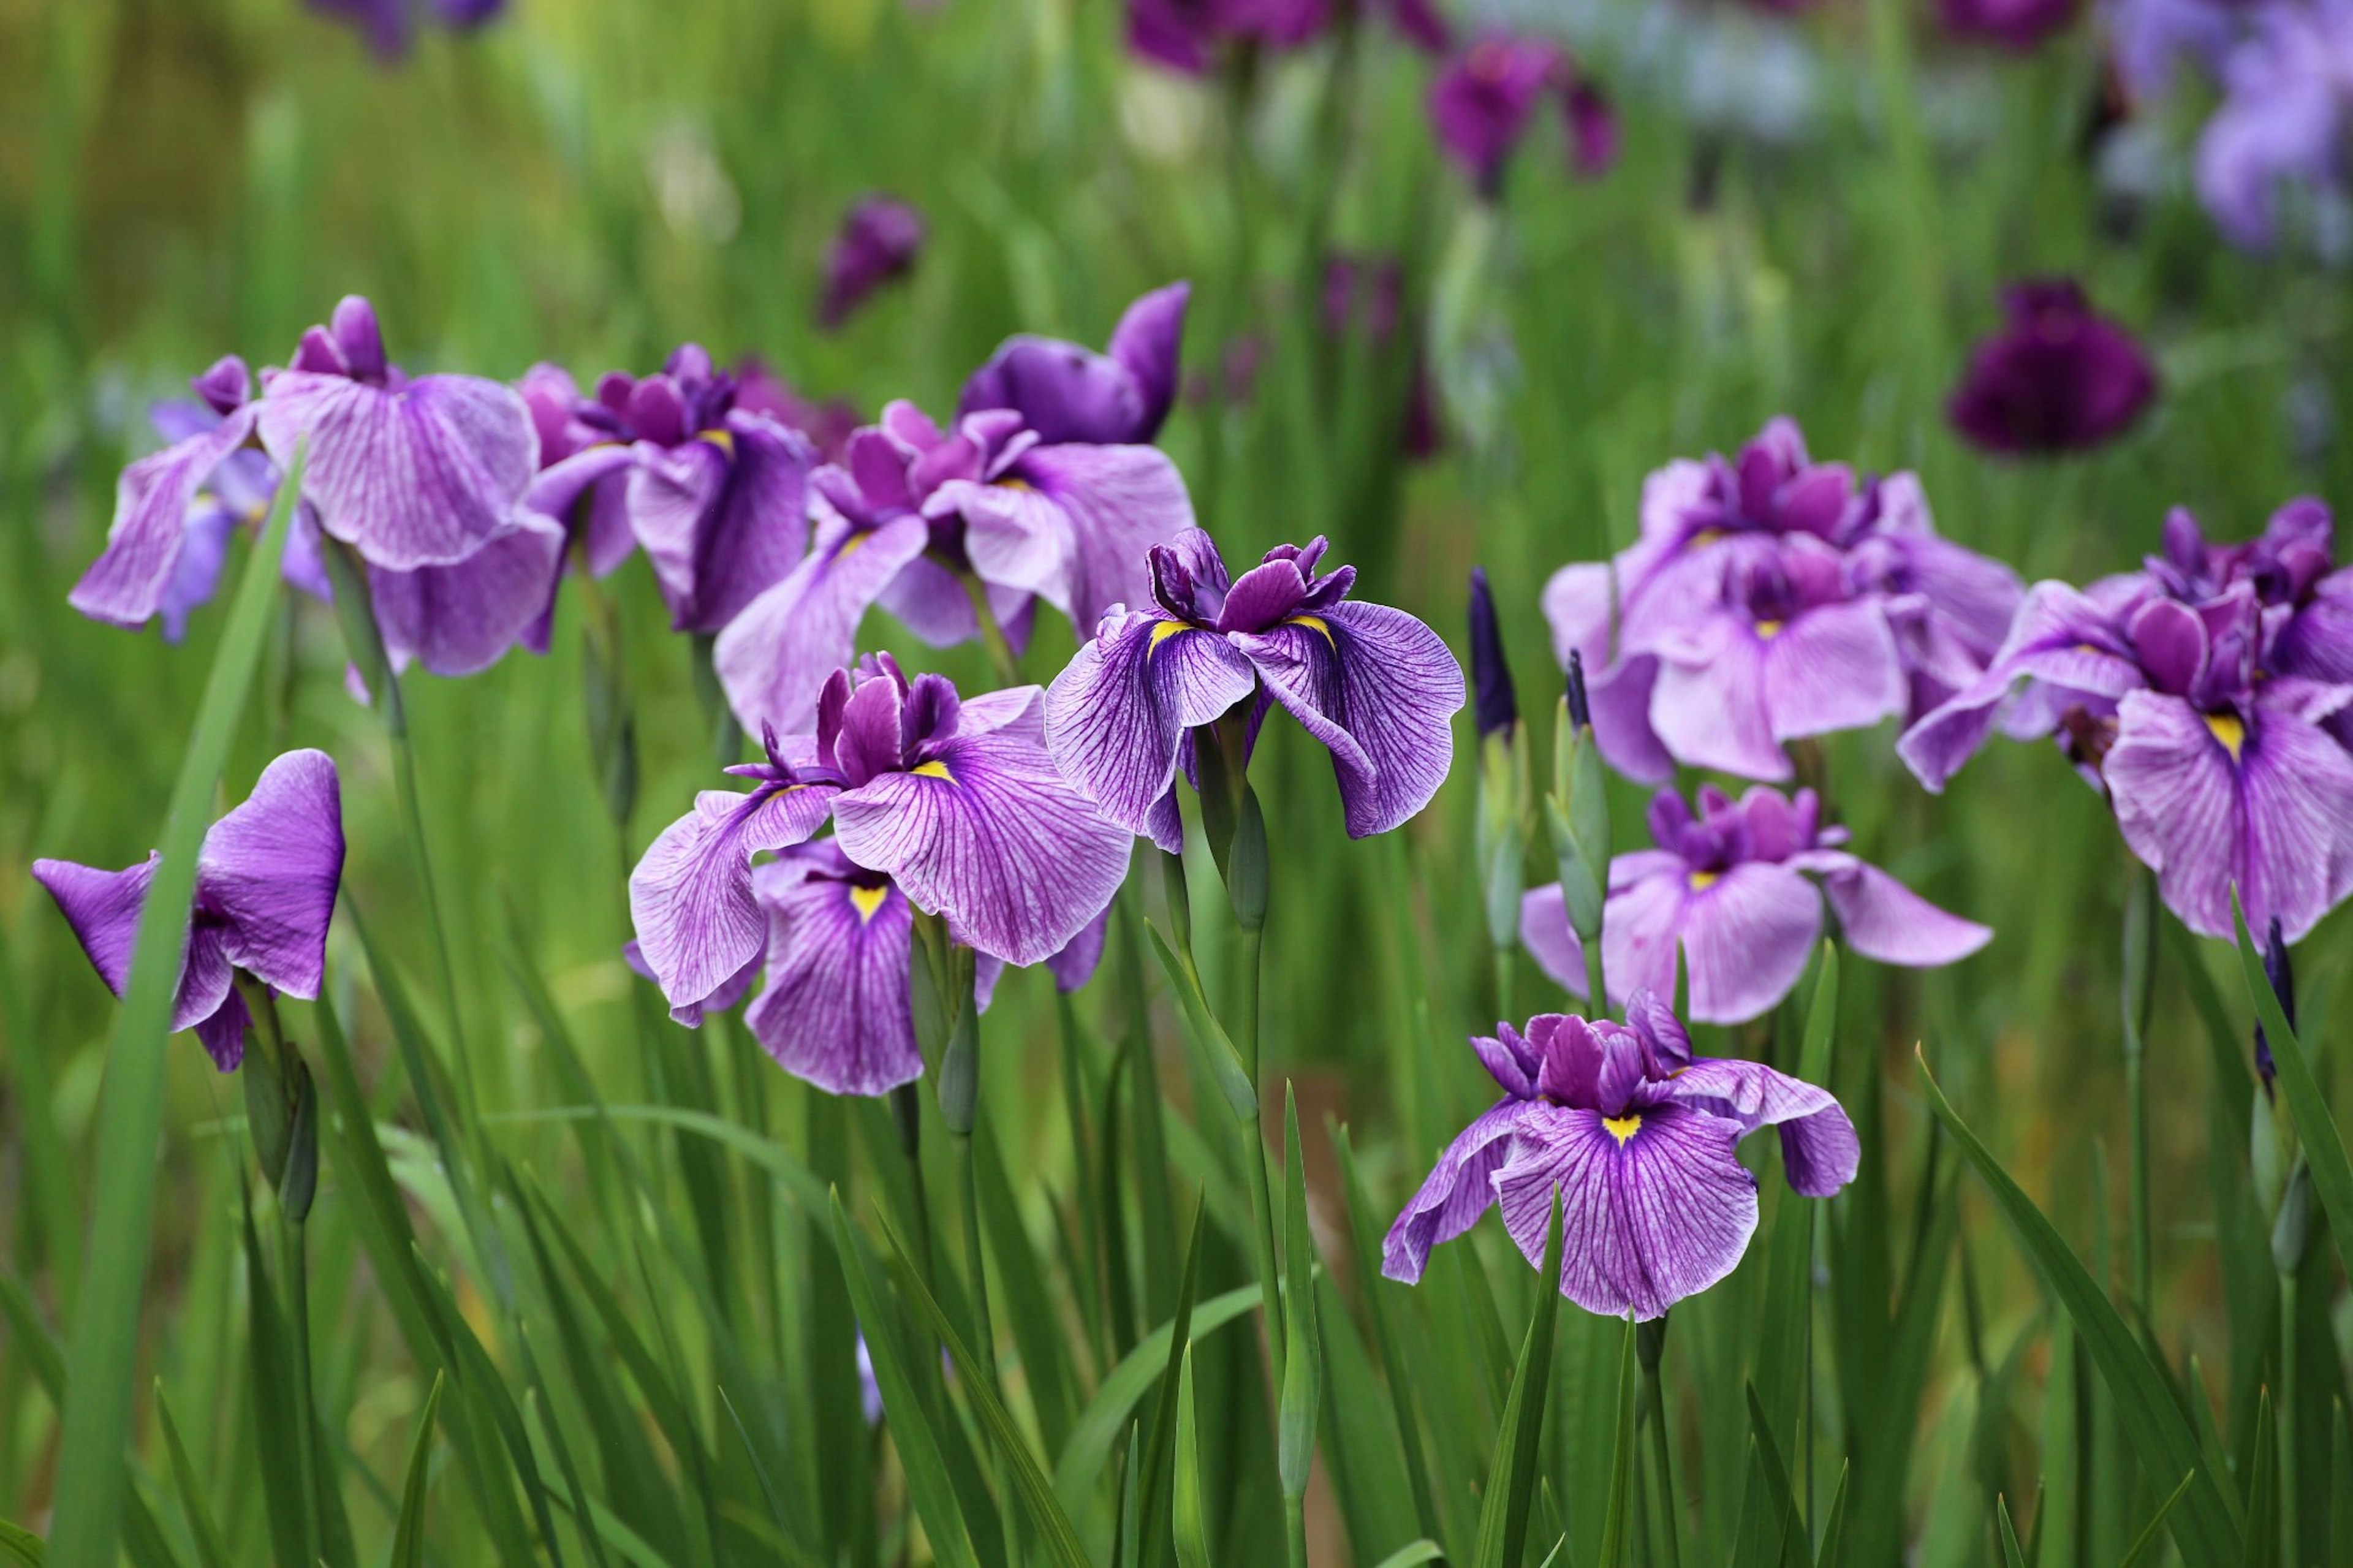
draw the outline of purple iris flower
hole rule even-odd
[[[1365,257],[1342,254],[1332,257],[1324,269],[1323,308],[1325,331],[1336,338],[1361,331],[1377,357],[1390,352],[1402,326],[1409,336],[1408,388],[1398,447],[1409,458],[1419,460],[1433,458],[1445,445],[1434,378],[1430,375],[1419,332],[1406,317],[1403,266],[1395,257]]]
[[[1240,47],[1288,49],[1312,42],[1329,24],[1332,0],[1127,0],[1127,36],[1130,48],[1140,57],[1175,70],[1197,76],[1208,72],[1221,55]]]
[[[2076,283],[2065,279],[2013,284],[2005,293],[2006,324],[1978,346],[1949,405],[1949,418],[1964,436],[1985,450],[2004,454],[2079,450],[2102,445],[2131,426],[2152,399],[2158,384],[2149,361],[2129,331],[2094,311]]]
[[[313,749],[281,754],[264,770],[248,799],[211,826],[198,854],[194,899],[172,1018],[173,1030],[194,1028],[221,1072],[233,1071],[242,1060],[248,1013],[232,981],[239,969],[280,992],[306,1000],[317,997],[323,973],[325,942],[344,857],[338,775],[331,757]],[[63,860],[37,859],[32,875],[49,891],[100,977],[119,997],[129,979],[142,908],[161,858],[154,855],[121,871],[105,871]]]
[[[839,464],[844,460],[849,438],[863,423],[855,405],[840,395],[820,402],[802,394],[755,355],[739,361],[732,372],[737,386],[736,409],[746,413],[764,415],[802,434],[811,444],[823,462]]]
[[[1385,1238],[1383,1275],[1417,1283],[1434,1246],[1464,1234],[1497,1202],[1508,1232],[1530,1261],[1541,1267],[1556,1187],[1559,1190],[1565,1238],[1559,1288],[1566,1298],[1595,1314],[1651,1320],[1726,1277],[1738,1263],[1758,1223],[1757,1181],[1735,1153],[1740,1139],[1766,1125],[1778,1128],[1787,1180],[1799,1196],[1831,1197],[1855,1177],[1861,1144],[1852,1122],[1830,1092],[1745,1059],[1694,1058],[1686,1032],[1666,1005],[1646,990],[1629,998],[1627,1024],[1549,1014],[1470,1042],[1504,1095],[1451,1142]]]
[[[1959,37],[1978,39],[2016,53],[2029,53],[2073,23],[2079,8],[2079,0],[1939,0],[1938,12],[1945,29]]]
[[[2104,18],[2112,59],[2121,81],[2133,99],[2155,102],[2167,98],[2186,63],[2202,78],[2218,79],[2233,43],[2245,33],[2245,13],[2253,8],[2228,0],[2111,0]]]
[[[1115,605],[1143,598],[1146,552],[1193,525],[1193,511],[1180,472],[1151,442],[1174,397],[1187,287],[1180,283],[1144,296],[1126,311],[1103,355],[1068,342],[1026,337],[1011,339],[965,384],[955,426],[944,431],[910,403],[892,403],[879,425],[854,435],[841,464],[819,471],[810,485],[814,533],[807,554],[720,636],[713,665],[744,725],[806,726],[821,683],[851,655],[863,613],[879,602],[926,643],[945,647],[980,635],[965,578],[984,584],[992,612],[1018,647],[1026,638],[1032,599],[1041,599],[1084,628]]]
[[[765,761],[729,770],[755,782],[750,794],[711,790],[651,844],[629,879],[631,908],[642,960],[683,1022],[741,988],[766,948],[767,924],[755,896],[752,856],[802,845],[830,817],[836,846],[856,869],[885,878],[918,907],[946,918],[951,937],[978,952],[1020,965],[1038,963],[1062,949],[1104,910],[1124,875],[1129,846],[1055,771],[1044,747],[1039,688],[1018,688],[962,701],[947,679],[929,673],[909,680],[886,654],[835,674],[819,700],[816,734],[780,742],[768,731]]]
[[[1380,7],[1391,27],[1411,46],[1428,55],[1441,55],[1451,47],[1453,33],[1436,0],[1387,0]]]
[[[470,30],[493,20],[506,10],[508,0],[307,0],[311,10],[351,26],[362,33],[378,57],[388,61],[405,57],[413,44],[420,9],[438,24],[453,30]]]
[[[1914,724],[1897,751],[1926,787],[1937,791],[1999,725],[2014,738],[2061,737],[2073,762],[2106,793],[2128,847],[2158,874],[2160,895],[2193,931],[2229,938],[2233,931],[2229,895],[2234,885],[2253,929],[2275,918],[2294,942],[2353,890],[2353,569],[2333,566],[2331,514],[2322,502],[2305,498],[2280,509],[2259,538],[2233,545],[2209,544],[2191,514],[2177,508],[2165,523],[2163,552],[2139,572],[2101,580],[2084,590],[2048,581],[2029,592],[2005,642],[1980,679]]]
[[[1617,139],[1616,122],[1599,89],[1578,73],[1565,52],[1548,41],[1500,35],[1481,39],[1440,71],[1430,89],[1429,112],[1441,150],[1470,175],[1482,196],[1498,196],[1508,161],[1536,110],[1547,93],[1559,95],[1577,173],[1589,175],[1604,172],[1614,159]]]
[[[2249,31],[2229,52],[2222,69],[2224,98],[2207,124],[2197,152],[2196,182],[2200,198],[2231,242],[2249,250],[2269,250],[2278,242],[2284,208],[2326,205],[2342,209],[2347,196],[2346,142],[2353,133],[2353,0],[2274,0],[2249,9]]]
[[[1428,803],[1446,777],[1452,753],[1451,718],[1466,701],[1461,669],[1439,635],[1415,617],[1390,607],[1348,600],[1354,567],[1317,574],[1327,542],[1279,546],[1234,581],[1208,534],[1189,529],[1172,545],[1153,548],[1149,608],[1110,612],[1046,694],[1046,733],[1057,764],[1114,822],[1175,853],[1183,840],[1173,781],[1180,765],[1192,774],[1192,732],[1250,703],[1250,742],[1268,709],[1278,702],[1331,752],[1349,835],[1358,838],[1396,828]]]
[[[912,271],[926,237],[923,216],[908,203],[873,195],[858,200],[848,211],[827,256],[823,290],[818,310],[818,324],[828,331],[839,328],[879,288]]]
[[[1940,910],[1844,848],[1846,830],[1820,825],[1819,799],[1810,788],[1789,797],[1765,786],[1752,786],[1736,803],[1715,786],[1703,786],[1696,817],[1679,794],[1663,790],[1651,800],[1648,819],[1656,848],[1617,857],[1611,866],[1602,930],[1605,984],[1615,1004],[1643,991],[1674,994],[1680,958],[1690,965],[1690,1016],[1700,1022],[1738,1024],[1768,1012],[1794,988],[1820,934],[1825,895],[1851,947],[1879,963],[1930,968],[1957,962],[1986,945],[1993,931]],[[1521,938],[1548,974],[1578,997],[1587,992],[1584,949],[1569,925],[1558,882],[1523,895]]]
[[[2021,592],[2011,571],[1936,535],[1919,481],[1909,472],[1860,479],[1847,464],[1812,462],[1795,422],[1778,417],[1734,459],[1677,460],[1651,474],[1643,488],[1641,538],[1609,563],[1570,565],[1554,574],[1543,600],[1564,668],[1572,649],[1583,655],[1598,742],[1610,765],[1643,782],[1664,783],[1678,763],[1774,782],[1792,776],[1782,742],[1923,712],[1975,680],[2000,642]]]

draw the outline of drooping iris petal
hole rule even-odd
[[[1195,524],[1189,497],[1176,465],[1155,447],[1071,445],[1034,447],[1014,467],[1015,484],[954,483],[943,487],[938,499],[960,513],[966,523],[965,548],[983,579],[1035,593],[1082,626],[1092,625],[1114,605],[1144,603],[1150,593],[1146,564],[1150,550]]]
[[[633,524],[670,610],[674,629],[715,635],[765,589],[785,577],[806,552],[809,533],[806,514],[807,480],[815,458],[805,438],[763,416],[731,413],[723,426],[669,449],[640,442],[628,492]]]
[[[740,723],[754,733],[765,723],[782,732],[802,732],[813,728],[816,699],[828,676],[854,658],[857,630],[867,609],[927,545],[928,527],[921,518],[907,514],[869,531],[856,531],[838,517],[821,520],[809,554],[788,575],[761,594],[721,632],[713,650],[713,666]]]
[[[2317,725],[2259,710],[2252,726],[2230,714],[2211,721],[2179,698],[2133,691],[2121,700],[2118,736],[2103,766],[2120,828],[2135,854],[2158,872],[2160,891],[2168,907],[2200,934],[2228,938],[2233,933],[2229,891],[2235,882],[2252,929],[2278,918],[2287,941],[2299,940],[2333,906],[2353,893],[2353,757]]]
[[[284,753],[265,768],[248,800],[222,817],[206,834],[197,864],[197,918],[219,924],[224,959],[285,994],[314,1000],[323,979],[324,948],[346,848],[341,825],[339,778],[333,762],[324,752],[305,749]]]
[[[1957,962],[1983,948],[1994,934],[1989,928],[1949,913],[1924,899],[1887,873],[1840,850],[1826,850],[1796,857],[1796,863],[1820,875],[1822,889],[1838,918],[1841,933],[1857,952],[1882,963],[1915,967],[1936,967]]]
[[[671,1008],[672,1019],[688,1028],[699,1027],[705,1015],[726,1011],[741,1002],[759,977],[766,957],[765,952],[754,954],[732,978],[702,1001]],[[642,979],[658,984],[657,978],[643,956],[641,944],[634,938],[623,944],[622,955],[628,968]]]
[[[184,639],[192,610],[210,601],[217,590],[232,537],[239,520],[226,507],[200,499],[188,512],[181,551],[169,581],[154,606],[164,640],[174,644]]]
[[[535,651],[545,652],[546,612],[561,569],[565,536],[563,529],[540,513],[518,508],[509,523],[488,538],[471,555],[453,563],[406,571],[370,568],[370,597],[396,671],[414,660],[434,674],[453,677],[473,674],[496,663],[516,642],[531,640],[536,627]]]
[[[1532,1109],[1514,1128],[1510,1157],[1493,1179],[1505,1226],[1525,1256],[1541,1267],[1555,1187],[1562,1194],[1564,1241],[1560,1289],[1570,1300],[1596,1314],[1656,1319],[1674,1302],[1716,1284],[1735,1268],[1757,1225],[1756,1181],[1734,1156],[1740,1123],[1668,1102],[1609,1121],[1599,1111],[1553,1107]]]
[[[118,997],[127,984],[140,911],[162,856],[156,851],[142,862],[119,871],[107,871],[68,861],[42,858],[34,861],[31,874],[51,895],[100,977]]]
[[[1701,1058],[1680,1069],[1668,1082],[1664,1091],[1674,1102],[1736,1121],[1745,1131],[1769,1125],[1778,1127],[1783,1143],[1785,1173],[1792,1189],[1802,1196],[1831,1197],[1854,1179],[1859,1168],[1860,1141],[1851,1120],[1829,1091],[1752,1061],[1731,1058]]]
[[[1215,632],[1143,612],[1131,612],[1084,646],[1048,689],[1044,710],[1046,740],[1057,768],[1092,798],[1103,816],[1133,833],[1150,834],[1152,814],[1173,784],[1185,731],[1211,721],[1250,695],[1255,682],[1250,661]],[[1181,847],[1181,837],[1160,846],[1174,852]]]
[[[1111,906],[1107,904],[1100,913],[1047,961],[1047,966],[1059,991],[1069,993],[1082,989],[1099,967],[1106,942]]]
[[[945,566],[926,556],[914,559],[895,577],[880,596],[879,603],[916,637],[930,647],[946,647],[975,639],[980,630],[967,590]],[[993,583],[987,587],[990,607],[1017,656],[1024,650],[1034,622],[1034,599],[1027,591]]]
[[[1421,621],[1388,606],[1346,600],[1261,635],[1235,634],[1234,640],[1255,666],[1271,694],[1332,752],[1350,837],[1362,837],[1390,830],[1420,811],[1443,782],[1452,756],[1451,717],[1467,700],[1462,672],[1442,639]]]
[[[909,986],[912,911],[904,895],[892,886],[861,886],[849,879],[851,867],[831,844],[819,844],[757,869],[754,893],[769,915],[768,983],[745,1014],[749,1027],[779,1066],[832,1094],[880,1095],[920,1077],[923,1065],[914,1035]]]
[[[1769,1009],[1795,985],[1821,929],[1820,897],[1803,877],[1784,866],[1751,861],[1738,865],[1698,887],[1693,879],[1651,878],[1642,885],[1652,896],[1639,900],[1633,889],[1618,900],[1629,912],[1622,940],[1613,930],[1614,909],[1605,913],[1603,938],[1606,979],[1616,993],[1622,963],[1627,994],[1642,986],[1667,996],[1674,994],[1673,940],[1679,936],[1689,975],[1689,1016],[1701,1022],[1743,1022]],[[1652,912],[1668,909],[1670,897],[1675,901],[1666,923]]]
[[[695,809],[669,826],[655,839],[630,875],[628,900],[642,958],[681,1023],[687,1009],[701,1007],[759,956],[767,927],[753,896],[751,855],[802,843],[822,824],[839,792],[837,785],[815,783],[750,795],[710,790],[699,795]]]
[[[1466,1233],[1496,1200],[1494,1178],[1512,1151],[1512,1134],[1533,1109],[1525,1100],[1507,1098],[1486,1110],[1448,1145],[1421,1186],[1393,1224],[1383,1243],[1383,1277],[1410,1284],[1419,1281],[1433,1247]]]
[[[327,534],[354,545],[371,564],[396,570],[451,563],[468,556],[504,525],[536,470],[537,436],[521,395],[499,383],[463,375],[430,375],[396,389],[329,373],[290,368],[269,379],[257,425],[265,449],[282,470],[290,466],[298,447],[307,448],[303,489]]]
[[[105,548],[68,595],[70,605],[90,617],[124,627],[139,627],[162,610],[188,542],[189,510],[206,481],[250,435],[257,416],[254,405],[231,412],[215,426],[131,464],[118,480],[115,512]]]
[[[1767,640],[1764,651],[1764,691],[1774,736],[1784,741],[1866,726],[1903,712],[1908,694],[1899,652],[1881,605],[1870,601],[1852,601],[1807,611]]]
[[[833,803],[837,840],[854,863],[890,875],[919,907],[947,916],[951,935],[975,950],[1021,966],[1040,962],[1067,944],[1106,907],[1124,876],[1132,840],[1128,830],[1105,821],[1082,794],[1055,770],[1045,748],[1039,711],[1043,693],[1031,688],[991,695],[1020,705],[1018,716],[977,734],[964,731],[911,772],[881,772]],[[967,716],[988,700],[966,705]]]
[[[585,497],[586,502],[586,534],[587,562],[592,573],[601,578],[618,566],[636,546],[628,503],[628,473],[636,462],[636,453],[628,447],[608,442],[576,451],[542,470],[527,489],[522,506],[570,526]]]
[[[1131,305],[1113,337],[1110,354],[1100,354],[1068,342],[1025,335],[1010,339],[967,381],[959,400],[958,416],[990,409],[1014,409],[1043,444],[1130,445],[1152,441],[1174,399],[1177,352],[1190,285],[1176,283],[1147,294]]]
[[[1669,753],[1694,766],[1715,769],[1745,777],[1777,781],[1790,777],[1793,770],[1776,736],[1767,700],[1765,647],[1753,632],[1721,617],[1704,637],[1679,642],[1671,655],[1662,658],[1649,705],[1651,726]]]

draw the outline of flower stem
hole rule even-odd
[[[2278,1269],[2280,1312],[2281,1351],[2278,1410],[2280,1536],[2285,1546],[2284,1560],[2291,1565],[2300,1564],[2298,1476],[2300,1454],[2297,1445],[2298,1313],[2298,1280],[2295,1268],[2282,1268]],[[2256,1521],[2249,1521],[2251,1530],[2257,1528]]]
[[[1241,1157],[1250,1191],[1271,1386],[1279,1398],[1285,1373],[1285,1325],[1273,1220],[1268,1150],[1261,1127],[1255,1117],[1241,1120],[1240,1130],[1246,1142]],[[1236,1028],[1232,1031],[1245,1070],[1254,1084],[1263,1086],[1259,1070],[1261,929],[1246,926],[1240,931],[1236,984]]]
[[[1307,1568],[1308,1561],[1303,1514],[1303,1497],[1286,1496],[1284,1501],[1286,1552],[1288,1568]]]
[[[1609,1013],[1609,1004],[1606,991],[1599,939],[1598,932],[1595,939],[1582,943],[1587,979],[1588,1001],[1594,1018],[1606,1018]]]
[[[2153,874],[2137,866],[2127,884],[2124,921],[2121,1006],[2128,1122],[2129,1172],[2128,1177],[2133,1300],[2145,1314],[2152,1308],[2152,1259],[2147,1092],[2145,1076],[2145,1033],[2153,979],[2154,942],[2157,931]]]
[[[986,583],[967,568],[957,574],[974,611],[980,638],[996,675],[1005,686],[1019,684],[1017,658],[989,600]]]
[[[974,1145],[979,1102],[978,1023],[972,954],[959,951],[952,953],[954,1021],[941,1067],[939,1089],[943,1117],[949,1132],[961,1199],[964,1244],[969,1278],[972,1349],[978,1366],[958,1369],[958,1375],[977,1377],[1000,1394],[982,1237]],[[1008,1464],[1002,1453],[995,1453],[992,1461],[996,1494],[999,1501],[1007,1563],[1020,1563],[1022,1555]]]
[[[293,1342],[291,1360],[295,1398],[297,1483],[306,1561],[320,1560],[321,1540],[318,1490],[319,1461],[316,1447],[317,1425],[313,1406],[310,1319],[308,1305],[305,1219],[281,1210],[281,1263]]]
[[[1663,1344],[1640,1356],[1642,1364],[1653,1472],[1648,1494],[1654,1516],[1651,1528],[1658,1562],[1667,1568],[1680,1568],[1672,1465],[1672,1441],[1660,1368]],[[1665,1323],[1660,1322],[1657,1331],[1662,1342]]]

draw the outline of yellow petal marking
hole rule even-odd
[[[1760,639],[1769,640],[1781,632],[1785,623],[1778,620],[1766,620],[1756,623],[1755,629]]]
[[[1173,620],[1165,620],[1155,623],[1150,635],[1147,648],[1147,662],[1162,643],[1183,632],[1198,629],[1185,623]]]
[[[1638,1112],[1620,1117],[1604,1119],[1603,1126],[1615,1139],[1621,1149],[1639,1131],[1641,1125],[1641,1116]]]
[[[837,564],[847,560],[865,544],[871,536],[868,531],[853,532],[837,552],[833,562]]]
[[[858,912],[861,924],[869,922],[873,919],[887,897],[888,888],[852,886],[849,890],[850,900]]]
[[[1022,491],[1030,491],[1035,489],[1030,483],[1018,477],[1009,476],[992,481],[996,487]]]
[[[1321,616],[1311,615],[1302,615],[1291,618],[1286,624],[1303,626],[1320,633],[1336,653],[1336,642],[1326,621]]]
[[[724,427],[713,427],[698,433],[697,438],[712,444],[732,458],[734,455],[734,437],[733,431]]]
[[[934,759],[919,764],[912,772],[917,775],[936,778],[952,783],[956,782],[945,763]]]
[[[1711,871],[1701,870],[1689,873],[1687,882],[1689,889],[1694,891],[1704,890],[1719,879],[1721,873]]]
[[[2241,760],[2246,734],[2245,724],[2236,714],[2224,712],[2203,715],[2205,724],[2235,763]]]

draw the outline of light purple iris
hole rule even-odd
[[[1173,780],[1180,766],[1193,775],[1193,731],[1250,704],[1250,742],[1269,707],[1281,704],[1331,753],[1351,837],[1390,831],[1421,809],[1444,780],[1452,758],[1451,717],[1466,701],[1462,671],[1441,638],[1419,619],[1391,607],[1347,600],[1355,568],[1318,574],[1325,540],[1271,550],[1261,563],[1232,581],[1210,536],[1189,529],[1172,545],[1152,549],[1150,607],[1110,613],[1047,692],[1045,730],[1056,763],[1113,821],[1175,853],[1183,840]]]
[[[193,905],[171,1021],[174,1031],[194,1028],[221,1072],[235,1070],[242,1059],[249,1013],[232,984],[239,969],[288,995],[313,1000],[322,981],[325,942],[344,857],[338,775],[331,757],[313,749],[281,754],[264,770],[248,800],[211,826],[199,852]],[[119,997],[129,979],[142,909],[161,858],[153,853],[145,861],[119,871],[105,871],[63,860],[37,859],[32,874],[49,891],[100,977]]]
[[[2196,182],[2200,198],[2229,239],[2246,249],[2269,250],[2277,243],[2287,213],[2332,206],[2341,218],[2348,195],[2346,142],[2353,132],[2353,0],[2272,0],[2244,9],[2248,25],[2245,36],[2232,48],[2222,67],[2223,100],[2206,126],[2197,152]]]
[[[1820,802],[1811,789],[1789,797],[1765,786],[1753,786],[1736,803],[1714,786],[1702,787],[1698,816],[1672,790],[1655,795],[1648,814],[1655,848],[1616,857],[1611,865],[1602,930],[1604,980],[1614,1004],[1644,990],[1672,996],[1681,960],[1689,963],[1689,1015],[1699,1022],[1732,1024],[1759,1016],[1779,1003],[1796,984],[1822,931],[1822,901],[1826,895],[1848,944],[1878,962],[1914,967],[1936,967],[1967,958],[1991,939],[1991,930],[1942,910],[1845,849],[1846,830],[1820,824]],[[1523,895],[1521,938],[1546,973],[1577,997],[1588,994],[1583,947],[1569,925],[1558,882]]]
[[[1555,44],[1536,38],[1497,36],[1481,39],[1440,71],[1430,89],[1428,110],[1440,150],[1468,174],[1482,196],[1498,196],[1510,158],[1535,113],[1549,93],[1558,97],[1577,172],[1588,177],[1605,172],[1614,160],[1618,139],[1615,117],[1599,88],[1577,70],[1569,56]]]
[[[2158,874],[2161,896],[2192,931],[2229,938],[2234,885],[2253,930],[2276,918],[2293,942],[2353,891],[2353,568],[2332,567],[2332,517],[2324,503],[2306,498],[2282,507],[2259,538],[2231,546],[2208,544],[2190,513],[2177,508],[2165,523],[2164,551],[2139,572],[2104,579],[2081,591],[2055,581],[2035,584],[1985,675],[1911,727],[1897,750],[1926,786],[1938,791],[1998,725],[2016,739],[2058,735],[2079,769],[2105,790],[2129,847]]]
[[[1647,478],[1641,501],[1641,537],[1611,563],[1571,565],[1556,574],[1543,595],[1558,658],[1580,652],[1588,678],[1596,737],[1610,765],[1643,782],[1665,783],[1678,763],[1775,782],[1793,775],[1783,742],[1923,712],[1976,679],[2000,642],[2021,593],[2010,570],[1936,535],[1919,481],[1909,472],[1860,479],[1847,464],[1812,462],[1795,422],[1778,417],[1734,459],[1675,460]]]
[[[1173,400],[1187,286],[1180,283],[1142,297],[1126,311],[1103,355],[1068,342],[1025,337],[1009,340],[965,384],[954,426],[944,430],[908,402],[889,405],[879,424],[852,437],[842,463],[820,470],[810,482],[813,539],[800,563],[753,603],[717,641],[713,664],[740,721],[789,731],[807,726],[821,683],[852,654],[861,616],[878,602],[933,647],[974,639],[980,630],[965,579],[984,584],[992,612],[1018,649],[1026,639],[1032,599],[1042,600],[1085,628],[1113,605],[1143,597],[1146,552],[1194,522],[1184,479],[1165,453],[1151,445]]]
[[[739,995],[767,948],[768,924],[755,895],[753,856],[804,844],[830,817],[835,845],[855,868],[884,878],[916,906],[946,919],[951,937],[979,953],[1020,965],[1041,962],[1069,945],[1106,908],[1126,870],[1128,841],[1055,772],[1042,741],[1039,689],[1027,687],[961,700],[946,678],[928,673],[910,681],[886,655],[830,679],[819,702],[816,734],[781,742],[768,732],[765,761],[728,770],[755,782],[752,792],[705,791],[692,811],[659,834],[632,873],[628,889],[641,959],[683,1023]]]
[[[1799,1196],[1831,1197],[1855,1177],[1861,1151],[1853,1124],[1829,1092],[1747,1060],[1694,1058],[1684,1028],[1657,996],[1641,990],[1629,999],[1627,1025],[1561,1015],[1536,1016],[1523,1032],[1507,1024],[1471,1043],[1504,1095],[1451,1143],[1384,1243],[1383,1275],[1409,1283],[1419,1281],[1432,1247],[1464,1234],[1498,1202],[1507,1231],[1531,1262],[1541,1267],[1556,1187],[1563,1211],[1562,1295],[1594,1313],[1651,1320],[1726,1277],[1738,1263],[1757,1225],[1757,1181],[1735,1153],[1741,1138],[1765,1126],[1778,1127],[1786,1177]]]

